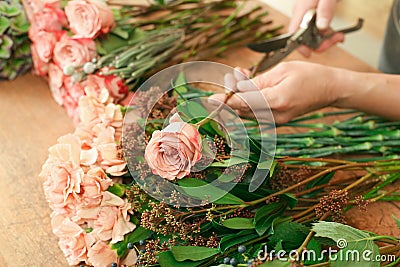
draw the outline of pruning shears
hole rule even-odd
[[[329,30],[322,32],[316,27],[316,11],[313,9],[308,11],[303,17],[299,30],[293,34],[285,34],[274,37],[262,42],[250,44],[247,46],[251,49],[257,52],[265,53],[265,57],[261,60],[257,66],[253,67],[253,74],[267,69],[275,65],[297,48],[302,45],[308,46],[313,49],[317,49],[324,40],[328,39],[338,32],[344,33],[344,34],[356,31],[362,28],[363,23],[363,19],[359,18],[356,25],[336,31]]]

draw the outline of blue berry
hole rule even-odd
[[[117,263],[114,262],[110,264],[110,267],[117,267],[118,266]]]
[[[143,254],[147,251],[145,249],[141,249],[140,252],[141,253]]]
[[[247,264],[248,267],[251,267],[253,265],[254,261],[253,259],[250,259]]]
[[[133,249],[134,248],[134,244],[130,242],[127,244],[127,249]]]
[[[225,257],[224,260],[224,264],[229,264],[231,260],[229,257]]]
[[[231,258],[229,263],[234,267],[236,267],[238,263],[238,260],[236,258],[232,258],[232,260]]]
[[[140,240],[139,243],[140,246],[144,246],[146,243],[146,241],[144,240]]]
[[[238,252],[240,253],[244,253],[246,251],[246,247],[244,245],[240,245],[238,248]]]

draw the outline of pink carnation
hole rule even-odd
[[[106,241],[111,240],[111,243],[116,243],[124,239],[124,235],[132,231],[136,228],[136,225],[129,221],[130,217],[128,213],[131,208],[131,204],[115,195],[109,192],[103,192],[103,197],[101,205],[98,213],[98,217],[93,226],[93,233],[97,234],[101,240]]]
[[[52,225],[54,234],[60,238],[59,245],[65,256],[67,260],[70,265],[78,265],[81,261],[88,262],[87,254],[92,246],[96,241],[93,235],[88,234],[77,224],[73,222],[68,218],[64,218],[60,216],[52,218]]]
[[[115,263],[118,261],[118,257],[116,252],[109,247],[105,242],[101,241],[97,241],[89,250],[87,255],[89,263],[97,267],[108,267],[112,264],[110,263]]]

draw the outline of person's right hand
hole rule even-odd
[[[250,80],[241,78],[236,80],[235,84],[231,81],[227,83],[236,93],[228,100],[226,104],[236,111],[239,116],[246,117],[257,117],[257,119],[269,119],[268,107],[265,103],[268,103],[274,117],[275,122],[279,124],[285,123],[298,116],[318,109],[326,106],[333,105],[338,98],[339,91],[336,85],[340,81],[347,76],[341,77],[342,70],[317,64],[298,61],[282,62],[270,70]],[[223,103],[226,96],[225,94],[216,94],[210,97],[210,103],[217,105]],[[240,69],[234,71],[239,78],[239,72],[242,72],[241,76],[245,77],[247,73]]]
[[[329,30],[329,27],[334,14],[337,0],[297,0],[294,6],[292,18],[288,28],[288,33],[293,33],[297,31],[305,13],[311,9],[316,9],[317,16],[316,19],[316,24],[318,28],[321,32],[325,32]],[[329,39],[323,42],[319,48],[314,51],[321,52],[325,50],[339,42],[344,42],[344,33],[336,33]],[[297,50],[302,54],[307,57],[311,55],[312,50],[306,46],[302,46]]]

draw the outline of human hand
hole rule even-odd
[[[264,103],[267,101],[277,124],[285,123],[298,116],[311,111],[333,104],[338,99],[337,82],[341,78],[340,69],[334,68],[312,63],[291,61],[281,63],[269,71],[250,80],[246,79],[241,79],[237,81],[236,85],[230,85],[238,90],[226,103],[242,117],[256,117],[261,119],[269,114]],[[210,103],[223,103],[225,98],[225,94],[217,94],[210,97]]]
[[[329,30],[329,26],[334,15],[337,0],[297,0],[294,6],[293,11],[293,15],[288,28],[289,33],[293,33],[297,31],[304,15],[308,10],[312,9],[316,9],[317,16],[316,21],[317,26],[320,31],[325,32]],[[339,42],[344,42],[344,33],[336,33],[330,38],[324,41],[316,51],[319,52],[325,51],[325,50]],[[308,47],[304,46],[298,47],[298,51],[307,57],[311,55],[312,50]]]

